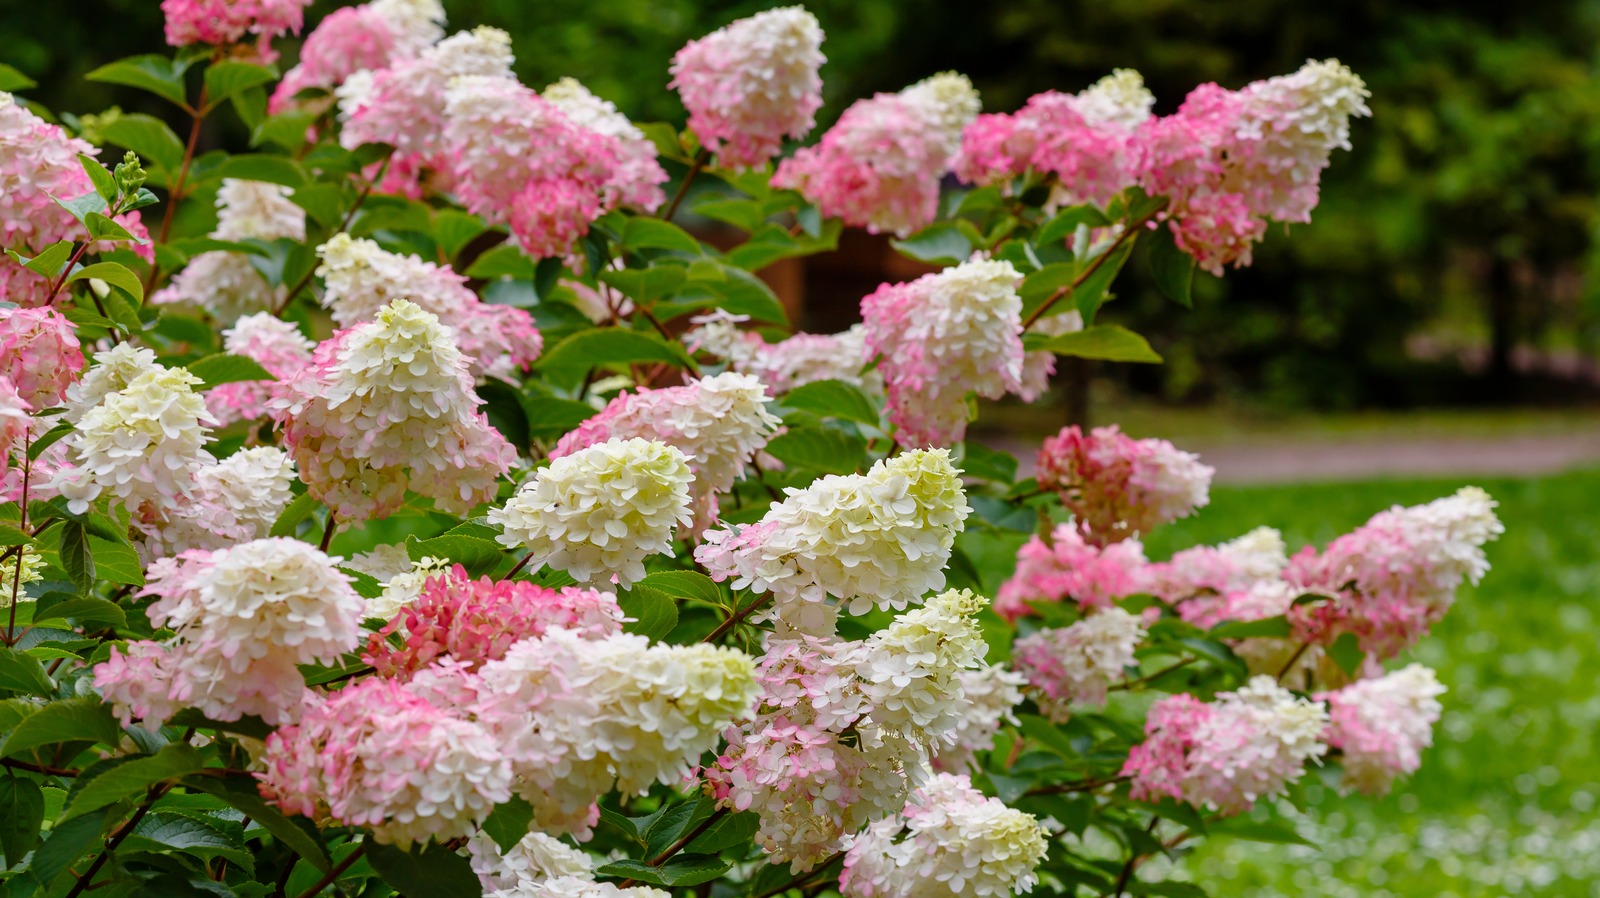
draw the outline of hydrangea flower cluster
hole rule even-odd
[[[1136,178],[1139,146],[1136,136],[1138,127],[1149,118],[1155,100],[1136,71],[1121,68],[1077,95],[1051,91],[1031,97],[1024,108],[1016,113],[980,115],[964,132],[956,172],[966,183],[1010,185],[1010,181],[1029,172],[1052,176],[1051,196],[1046,209],[1087,202],[1102,206]]]
[[[1321,554],[1308,547],[1293,558],[1283,576],[1298,590],[1328,595],[1329,601],[1297,605],[1289,615],[1299,640],[1329,646],[1342,634],[1353,633],[1362,650],[1378,660],[1388,659],[1413,644],[1448,611],[1462,583],[1477,583],[1489,568],[1483,546],[1505,531],[1494,511],[1497,503],[1480,488],[1466,486],[1451,496],[1409,508],[1397,506],[1376,515],[1358,530],[1335,539]]]
[[[657,159],[656,147],[637,126],[621,113],[613,103],[595,95],[577,80],[569,77],[561,79],[547,86],[542,96],[578,126],[615,140],[615,170],[608,188],[615,192],[614,203],[644,212],[652,212],[666,200],[661,186],[668,178]]]
[[[486,303],[465,286],[466,278],[449,269],[413,256],[387,252],[374,242],[339,233],[316,250],[322,262],[315,272],[325,280],[321,301],[342,328],[373,320],[381,309],[396,299],[406,299],[434,317],[451,330],[457,347],[468,359],[475,378],[495,377],[507,379],[527,370],[543,348],[542,338],[526,310]]]
[[[959,772],[977,767],[979,753],[992,750],[995,746],[995,736],[1005,724],[1019,724],[1012,710],[1025,698],[1021,688],[1027,681],[1023,675],[999,665],[984,665],[979,668],[959,671],[959,690],[967,702],[949,736],[950,743],[936,748],[932,760],[933,769],[945,772]]]
[[[562,437],[549,455],[556,460],[605,440],[639,438],[663,442],[683,452],[694,475],[692,493],[699,523],[708,525],[716,520],[716,496],[731,489],[753,458],[775,434],[781,422],[764,407],[769,398],[762,383],[752,375],[727,372],[681,386],[655,390],[643,389],[614,398],[602,411]]]
[[[937,774],[916,791],[900,816],[875,823],[846,851],[840,889],[845,898],[968,898],[1009,896],[1031,892],[1039,880],[1035,871],[1048,850],[1047,832],[1034,817],[978,792],[965,775]]]
[[[216,249],[196,255],[183,270],[176,273],[169,284],[151,296],[151,303],[183,305],[206,310],[220,322],[231,323],[248,314],[276,311],[287,298],[287,286],[272,287],[252,263],[250,254]],[[210,236],[229,242],[289,240],[305,240],[305,212],[291,201],[292,188],[265,182],[225,179],[217,195],[218,222]]]
[[[372,0],[365,4],[337,9],[328,14],[307,37],[301,47],[297,64],[287,71],[270,98],[269,110],[275,114],[292,108],[297,95],[310,90],[332,91],[358,71],[377,71],[399,62],[413,59],[444,37],[445,10],[439,0]]]
[[[995,611],[1012,622],[1033,613],[1030,603],[1072,602],[1085,611],[1108,608],[1117,600],[1149,589],[1149,565],[1140,542],[1133,538],[1101,547],[1087,542],[1079,529],[1071,524],[1060,524],[1052,531],[1048,542],[1036,534],[1018,550],[1016,572],[999,588]]]
[[[1212,608],[1229,595],[1265,582],[1281,582],[1281,575],[1289,563],[1282,533],[1272,527],[1259,527],[1233,540],[1214,546],[1198,546],[1175,553],[1169,561],[1151,565],[1148,570],[1150,591],[1178,609],[1185,619],[1207,627],[1227,617],[1216,617]]]
[[[974,618],[987,601],[969,591],[952,590],[930,599],[927,606],[900,616],[887,628],[858,643],[811,637],[770,641],[759,671],[763,692],[759,716],[748,726],[727,731],[728,747],[705,773],[713,795],[726,808],[755,811],[762,820],[756,838],[778,862],[789,861],[796,872],[809,869],[837,850],[863,825],[898,811],[925,773],[932,751],[952,743],[961,720],[961,672],[977,668],[987,648]]]
[[[715,580],[732,580],[734,587],[772,593],[778,619],[789,628],[820,635],[832,634],[836,612],[825,600],[832,595],[857,615],[872,607],[903,609],[945,584],[943,570],[970,508],[947,450],[913,450],[878,462],[864,475],[830,475],[818,479],[805,489],[786,489],[786,499],[773,505],[759,523],[706,532],[694,556]]]
[[[277,380],[289,380],[311,365],[315,343],[304,336],[294,324],[283,321],[268,312],[259,312],[239,318],[230,328],[223,331],[223,345],[226,353],[254,360]],[[207,407],[220,426],[242,421],[254,421],[268,416],[274,381],[256,380],[231,382],[215,386],[205,394]]]
[[[1099,706],[1105,703],[1109,686],[1133,663],[1135,651],[1147,635],[1140,619],[1118,607],[1111,607],[1089,615],[1068,627],[1041,630],[1014,643],[1014,663],[1018,671],[1027,678],[1030,690],[1047,716],[1056,723],[1065,722],[1070,716],[1072,706]]]
[[[1258,799],[1275,797],[1302,774],[1306,763],[1324,756],[1328,746],[1321,741],[1330,717],[1322,705],[1295,696],[1268,676],[1257,676],[1237,691],[1218,695],[1216,702],[1204,703],[1188,693],[1174,694],[1154,704],[1146,722],[1146,741],[1133,747],[1121,774],[1133,777],[1132,794],[1138,800],[1155,800],[1163,795],[1232,816],[1249,809]]]
[[[21,396],[18,390],[9,378],[0,376],[0,459],[4,459],[4,466],[9,468],[13,446],[22,445],[27,441],[32,420],[30,414],[31,404]]]
[[[886,284],[861,301],[867,352],[882,358],[879,368],[886,380],[890,419],[901,429],[896,439],[908,446],[948,445],[964,439],[968,416],[967,393],[995,399],[1020,389],[1024,353],[1021,338],[1021,299],[1016,290],[1021,276],[1008,261],[976,260],[903,284]]]
[[[34,409],[41,410],[59,405],[64,398],[68,387],[79,377],[85,366],[85,360],[71,322],[53,309],[12,308],[0,308],[0,369],[23,401]]]
[[[288,32],[298,33],[303,24],[304,10],[312,0],[162,0],[161,6],[165,19],[165,37],[169,46],[180,47],[201,43],[221,46],[239,43],[248,33],[260,38],[260,56],[269,63],[276,57],[270,50],[270,40]]]
[[[767,343],[757,334],[739,328],[749,317],[718,311],[691,319],[695,326],[684,336],[685,346],[692,352],[704,352],[725,362],[730,370],[756,375],[776,397],[802,385],[823,380],[837,380],[856,386],[873,395],[881,396],[884,390],[881,375],[875,370],[864,370],[869,360],[866,351],[864,327],[859,323],[837,334],[798,333],[774,343]]]
[[[506,504],[490,511],[488,520],[505,531],[496,538],[509,548],[527,547],[532,565],[548,564],[582,582],[628,586],[645,577],[644,558],[670,552],[674,531],[691,523],[690,486],[693,478],[686,455],[676,448],[660,441],[633,438],[607,440],[555,460],[522,486]]]
[[[312,495],[328,504],[340,519],[357,520],[386,516],[403,504],[407,488],[431,497],[439,507],[462,513],[494,497],[497,479],[508,471],[516,452],[476,408],[481,402],[473,391],[467,362],[438,318],[406,300],[395,300],[380,310],[374,320],[342,330],[316,348],[311,365],[288,380],[276,383],[270,409]]]
[[[1378,678],[1360,680],[1338,691],[1315,696],[1328,704],[1330,721],[1326,742],[1342,754],[1344,786],[1373,796],[1388,792],[1395,778],[1417,771],[1421,764],[1421,752],[1432,744],[1432,729],[1443,711],[1438,699],[1446,690],[1431,669],[1419,664],[1413,664]]]
[[[151,563],[143,595],[158,597],[146,610],[153,624],[176,632],[171,642],[132,641],[125,652],[114,648],[110,660],[96,669],[95,685],[124,718],[160,723],[180,708],[195,707],[214,720],[231,721],[252,713],[275,725],[294,721],[309,696],[297,664],[330,663],[359,644],[362,601],[329,556],[296,539],[272,538],[247,542],[214,552],[195,550]]]
[[[1132,439],[1114,425],[1096,428],[1086,435],[1074,424],[1045,441],[1037,459],[1036,476],[1041,488],[1056,491],[1090,542],[1104,545],[1147,532],[1159,525],[1188,516],[1209,502],[1209,485],[1215,470],[1199,462],[1198,456],[1178,450],[1169,442],[1157,439]]]
[[[467,847],[472,867],[485,891],[513,890],[525,884],[531,887],[550,879],[565,877],[588,879],[592,877],[592,865],[587,854],[543,832],[531,831],[509,850],[503,851],[486,832],[481,831],[468,838]]]
[[[144,540],[139,547],[147,557],[158,558],[193,549],[219,549],[268,536],[274,521],[292,499],[291,486],[297,475],[288,455],[276,447],[265,446],[240,450],[224,459],[198,467],[192,472],[193,490],[187,502],[170,505],[147,504],[141,507],[131,524]]]
[[[130,510],[146,502],[161,507],[192,499],[194,492],[194,473],[215,460],[205,448],[216,422],[203,397],[192,389],[202,381],[183,368],[165,368],[153,362],[153,353],[145,369],[101,397],[76,420],[76,430],[68,439],[74,460],[104,492],[121,499]],[[83,381],[86,392],[91,381]]]
[[[689,128],[724,166],[737,169],[760,168],[778,153],[784,138],[801,139],[814,127],[814,114],[822,106],[820,68],[825,59],[820,49],[824,34],[814,15],[799,6],[769,10],[735,22],[683,47],[672,60],[670,88],[678,91],[689,114]]]
[[[940,180],[950,169],[961,142],[962,129],[976,117],[981,106],[977,93],[966,76],[945,72],[917,83],[896,94],[880,94],[853,104],[815,147],[805,148],[781,163],[772,180],[773,186],[797,190],[825,214],[874,233],[891,232],[903,237],[933,222],[937,214]]]

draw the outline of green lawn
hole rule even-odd
[[[1327,788],[1311,788],[1312,809],[1299,826],[1318,849],[1217,840],[1190,858],[1183,866],[1216,897],[1321,896],[1476,898],[1480,896],[1600,896],[1600,756],[1595,743],[1600,726],[1600,646],[1596,620],[1600,579],[1600,470],[1521,480],[1488,479],[1477,482],[1498,498],[1507,533],[1487,550],[1494,568],[1480,587],[1464,589],[1451,613],[1429,638],[1395,663],[1417,660],[1436,668],[1451,691],[1423,770],[1385,799],[1343,798]],[[1463,481],[1402,481],[1214,489],[1212,504],[1196,517],[1153,535],[1146,545],[1153,559],[1193,544],[1220,541],[1264,523],[1281,528],[1292,550],[1311,541],[1319,546],[1392,503],[1413,504],[1453,492]]]

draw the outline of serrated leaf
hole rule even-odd
[[[424,847],[414,847],[408,851],[392,845],[368,842],[367,859],[382,878],[405,898],[481,898],[483,891],[478,878],[466,858],[443,846],[431,843]]]
[[[105,201],[108,206],[116,201],[120,192],[112,173],[94,158],[85,154],[79,153],[78,158],[80,166],[91,182],[99,196]]]
[[[176,850],[202,858],[221,857],[248,870],[253,869],[253,857],[241,843],[217,826],[202,818],[175,813],[157,813],[148,814],[118,848],[122,852]]]
[[[38,83],[14,67],[0,62],[0,91],[11,93],[36,87]]]
[[[211,794],[248,816],[290,849],[325,873],[332,869],[331,863],[319,842],[259,795],[253,779],[246,777],[219,778],[190,776],[183,781],[187,788]]]
[[[10,648],[0,648],[0,689],[31,693],[43,696],[50,696],[54,691],[55,685],[36,658]]]
[[[5,854],[7,868],[17,868],[38,843],[45,810],[44,794],[37,782],[7,774],[0,782],[0,850]]]
[[[153,755],[134,759],[119,765],[91,779],[77,783],[75,791],[64,813],[64,819],[70,819],[141,793],[159,783],[180,778],[201,769],[204,763],[199,751],[186,743],[176,742],[167,745]]]
[[[866,460],[866,442],[861,438],[834,428],[813,426],[793,428],[769,442],[765,451],[787,464],[828,473],[843,474],[856,472]]]
[[[731,869],[732,864],[712,855],[678,855],[659,867],[652,867],[640,861],[628,859],[613,862],[596,869],[598,875],[626,878],[649,884],[673,887],[687,887],[715,880]]]
[[[87,214],[91,212],[105,212],[108,208],[103,198],[96,192],[92,191],[82,195],[66,199],[58,197],[53,197],[56,203],[75,217],[80,223],[84,221]]]
[[[47,887],[52,884],[81,857],[92,848],[101,844],[101,833],[107,822],[105,818],[109,812],[104,810],[61,823],[53,827],[43,845],[37,848],[29,864],[29,871],[36,879]]]
[[[482,828],[495,842],[502,852],[508,852],[522,840],[529,832],[533,817],[533,808],[528,802],[519,797],[513,796],[509,801],[498,804],[485,821]]]
[[[687,273],[681,265],[669,264],[657,264],[643,269],[608,269],[600,273],[599,279],[638,303],[647,305],[678,290],[687,281]]]
[[[669,596],[697,601],[712,605],[720,605],[725,603],[727,598],[721,586],[704,574],[693,571],[663,571],[647,575],[640,584],[660,591]]]
[[[1225,621],[1212,628],[1207,635],[1213,639],[1239,639],[1255,637],[1268,637],[1279,638],[1288,637],[1291,633],[1290,625],[1283,614],[1253,621]]]
[[[142,301],[144,297],[143,285],[137,275],[130,269],[118,263],[110,262],[99,262],[80,269],[67,277],[69,283],[92,278],[100,280],[125,291],[138,300]]]
[[[53,244],[28,261],[21,263],[29,270],[48,278],[56,277],[70,258],[75,245],[73,240],[63,240]],[[21,261],[22,257],[12,253],[7,253]]]
[[[619,328],[605,328],[585,331],[572,335],[542,355],[536,364],[540,369],[563,368],[577,368],[586,369],[606,364],[621,364],[639,362],[665,362],[682,367],[689,367],[689,361],[682,348],[653,334]]]
[[[676,604],[669,595],[652,587],[636,584],[630,589],[618,592],[618,603],[629,621],[624,624],[624,631],[646,636],[655,642],[661,640],[676,627],[679,615]]]
[[[173,62],[165,57],[153,54],[147,54],[123,59],[100,67],[85,75],[86,80],[136,87],[156,94],[180,106],[187,105],[181,70],[175,69]]]
[[[253,381],[272,381],[277,379],[256,361],[246,357],[222,353],[218,353],[187,363],[184,367],[203,382],[197,388],[203,391],[225,383]]]
[[[710,816],[714,807],[714,800],[701,796],[663,807],[655,816],[644,832],[646,855],[653,858],[661,854],[697,825]]]
[[[688,844],[685,849],[702,854],[714,854],[727,849],[750,845],[759,826],[759,817],[750,811],[726,814]]]
[[[891,244],[895,250],[908,257],[931,264],[948,265],[959,264],[972,255],[973,245],[968,235],[955,222],[941,222],[930,226],[904,240],[892,240]]]
[[[89,538],[89,552],[94,561],[95,579],[115,584],[141,586],[145,583],[143,574],[144,566],[133,547],[123,543],[102,539],[91,534]]]
[[[1365,653],[1360,646],[1359,639],[1352,633],[1342,633],[1328,649],[1328,654],[1346,674],[1353,676],[1357,674],[1365,659]]]
[[[1095,325],[1082,330],[1039,339],[1040,335],[1031,335],[1026,342],[1028,349],[1084,358],[1120,362],[1159,363],[1163,360],[1149,345],[1143,337],[1119,325]]]
[[[290,537],[294,535],[300,523],[311,517],[316,508],[322,503],[307,493],[298,496],[286,506],[272,526],[269,535],[275,537]]]
[[[267,84],[277,79],[278,75],[276,69],[266,66],[233,60],[223,60],[208,67],[204,73],[204,83],[207,95],[207,108],[212,108],[236,94],[251,88]]]
[[[801,385],[784,394],[781,399],[782,404],[790,408],[806,410],[824,417],[837,417],[860,422],[876,427],[879,423],[878,408],[857,386],[838,380],[821,380]]]
[[[1059,262],[1046,265],[1027,275],[1019,288],[1019,294],[1023,302],[1023,314],[1026,318],[1057,292],[1073,283],[1080,271],[1077,262]]]
[[[642,217],[630,217],[623,229],[621,243],[625,249],[657,248],[699,255],[703,251],[700,243],[686,231],[676,225],[656,218]]]
[[[61,529],[58,549],[61,565],[78,590],[86,592],[92,588],[95,576],[94,560],[89,548],[88,535],[85,525],[81,521],[67,520]]]
[[[96,697],[82,697],[52,702],[19,722],[0,743],[0,757],[12,757],[40,746],[75,741],[84,741],[115,746],[121,739],[121,729],[109,706]]]
[[[1160,227],[1149,237],[1150,243],[1149,257],[1153,276],[1158,289],[1167,297],[1187,308],[1193,308],[1192,286],[1196,267],[1194,258],[1177,247],[1169,227]]]

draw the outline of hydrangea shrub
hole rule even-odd
[[[966,434],[981,400],[1039,400],[1061,355],[1131,364],[1161,361],[1142,337],[1105,319],[1117,274],[1136,257],[1183,306],[1196,273],[1244,265],[1271,222],[1308,222],[1322,172],[1366,110],[1362,80],[1332,59],[1236,90],[1203,84],[1166,117],[1131,69],[1074,94],[1047,90],[1013,113],[986,112],[968,79],[950,72],[857,103],[814,141],[825,35],[803,7],[766,11],[686,45],[661,76],[686,106],[688,128],[633,121],[571,78],[538,90],[516,81],[510,36],[487,27],[452,33],[436,0],[377,0],[328,14],[281,73],[274,42],[302,28],[307,0],[163,0],[173,52],[119,60],[88,77],[170,102],[174,120],[113,110],[60,123],[12,93],[0,93],[0,734],[0,888],[5,895],[468,896],[934,896],[1202,894],[1199,885],[1151,879],[1203,838],[1297,839],[1284,808],[1310,776],[1376,795],[1422,764],[1446,685],[1402,656],[1488,568],[1483,546],[1501,532],[1493,499],[1473,487],[1420,507],[1380,511],[1362,529],[1291,556],[1272,528],[1151,560],[1140,538],[1207,505],[1211,468],[1167,442],[1072,427],[1045,441],[1029,473]],[[895,234],[894,248],[927,272],[862,297],[860,324],[840,334],[798,334],[760,272],[775,262],[834,250],[844,227]],[[201,151],[206,122],[222,117],[251,133],[248,152]],[[30,86],[0,66],[0,90]],[[709,224],[741,236],[708,244]]]

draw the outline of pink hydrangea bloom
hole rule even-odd
[[[887,231],[902,237],[931,223],[937,215],[940,180],[949,169],[964,127],[978,113],[978,96],[964,76],[949,73],[935,76],[895,94],[880,94],[852,105],[816,146],[803,149],[779,165],[771,185],[797,190],[824,214],[875,233]]]
[[[239,43],[248,33],[260,37],[260,56],[269,63],[277,56],[270,51],[270,40],[287,32],[298,33],[303,25],[304,10],[312,0],[162,0],[161,7],[166,19],[165,28],[166,41],[170,46],[180,47],[198,43],[221,45]]]
[[[381,70],[394,63],[414,58],[443,37],[444,9],[438,0],[374,0],[358,6],[337,9],[328,14],[307,37],[300,50],[298,63],[286,73],[275,89],[268,108],[275,114],[292,107],[295,96],[308,89],[333,89],[359,70]]]
[[[68,137],[59,126],[49,124],[15,101],[11,94],[0,91],[0,246],[31,257],[58,241],[84,237],[84,227],[52,198],[70,199],[94,192],[94,186],[80,165],[79,153],[93,157],[100,151],[81,139]],[[0,299],[25,307],[45,304],[50,280],[6,259],[0,259]],[[125,244],[147,261],[155,259],[148,235],[137,211],[118,216],[116,221],[145,243]],[[100,243],[90,249],[96,253],[114,244]]]
[[[1200,463],[1196,455],[1177,450],[1169,441],[1155,439],[1132,439],[1113,425],[1095,429],[1087,436],[1075,425],[1044,441],[1035,468],[1040,487],[1057,492],[1088,540],[1101,545],[1149,532],[1159,525],[1190,515],[1209,501],[1209,484],[1215,470]]]
[[[1150,592],[1179,609],[1180,613],[1209,599],[1248,588],[1257,583],[1278,580],[1289,561],[1282,535],[1271,527],[1259,527],[1233,540],[1214,546],[1198,546],[1178,552],[1169,561],[1150,565]]]
[[[1416,663],[1378,678],[1361,680],[1334,692],[1317,694],[1316,698],[1328,702],[1330,721],[1326,742],[1343,753],[1344,786],[1371,795],[1386,794],[1396,777],[1414,772],[1421,766],[1421,752],[1432,744],[1432,729],[1443,711],[1438,699],[1446,690],[1431,669]]]
[[[30,414],[31,406],[21,395],[9,377],[0,376],[0,458],[5,461],[0,467],[9,467],[13,446],[20,446],[26,442],[32,421]]]
[[[1215,703],[1204,703],[1187,693],[1166,697],[1152,706],[1145,726],[1146,740],[1132,749],[1121,775],[1133,777],[1131,794],[1137,800],[1158,800],[1163,795],[1230,816],[1245,812],[1260,799],[1275,797],[1302,774],[1306,763],[1324,755],[1328,747],[1320,741],[1329,720],[1323,706],[1292,695],[1267,676],[1258,676],[1236,692],[1219,694]]]
[[[241,318],[223,333],[225,352],[254,360],[279,381],[291,378],[310,365],[315,344],[301,334],[297,327],[264,311]],[[206,392],[207,407],[222,426],[239,421],[253,421],[268,415],[268,404],[273,391],[273,380],[224,383]]]
[[[1021,299],[1016,290],[1021,276],[1007,261],[976,260],[903,284],[886,284],[861,301],[867,353],[881,357],[880,369],[887,385],[889,418],[901,429],[896,439],[908,446],[945,446],[964,439],[968,416],[966,397],[970,392],[992,400],[1020,389],[1024,353],[1021,338]]]
[[[1035,535],[1018,551],[1016,572],[1000,587],[994,607],[996,612],[1012,621],[1033,613],[1028,603],[1072,601],[1085,610],[1109,608],[1116,600],[1148,590],[1148,563],[1138,540],[1132,539],[1106,546],[1098,546],[1087,542],[1077,528],[1066,523],[1056,526],[1049,543]]]
[[[76,380],[86,365],[72,323],[52,309],[0,308],[0,368],[24,400],[37,410],[58,406],[63,400],[68,386]]]
[[[769,10],[735,22],[683,47],[672,59],[670,88],[677,90],[690,114],[688,126],[724,167],[744,169],[761,167],[780,151],[783,138],[803,138],[814,125],[814,113],[822,106],[820,68],[825,59],[820,50],[823,34],[815,17],[799,6]]]
[[[328,504],[343,521],[385,517],[403,504],[408,487],[432,498],[439,507],[463,514],[494,497],[498,478],[509,470],[516,452],[477,409],[481,401],[474,392],[467,361],[437,318],[404,299],[385,306],[373,321],[342,330],[316,348],[311,365],[289,379],[275,383],[270,409],[311,493]]]
[[[401,608],[399,614],[380,632],[371,636],[363,659],[382,675],[409,679],[414,672],[446,656],[470,668],[502,657],[514,642],[544,634],[551,627],[563,627],[593,640],[621,630],[623,615],[613,593],[575,587],[554,590],[523,581],[494,581],[486,577],[474,580],[460,564],[425,580],[417,600]],[[389,638],[397,634],[404,641],[398,647]]]
[[[1353,532],[1335,539],[1321,554],[1308,547],[1292,558],[1284,578],[1301,591],[1325,594],[1330,600],[1296,606],[1290,614],[1297,638],[1328,646],[1344,633],[1354,634],[1364,652],[1383,661],[1413,644],[1448,611],[1461,584],[1478,582],[1489,567],[1482,547],[1505,531],[1494,512],[1497,503],[1481,489],[1466,486],[1455,494],[1424,505],[1394,508],[1380,513]]]
[[[995,749],[995,736],[1003,726],[1019,724],[1013,710],[1023,701],[1024,695],[1021,688],[1027,681],[1023,675],[1000,665],[984,665],[978,669],[961,671],[959,675],[961,693],[967,701],[952,734],[952,741],[935,749],[931,762],[934,771],[958,772],[980,769],[978,755]]]
[[[1147,634],[1139,618],[1119,608],[1111,607],[1092,614],[1066,628],[1046,629],[1015,641],[1013,661],[1019,673],[1024,675],[1041,708],[1055,722],[1065,722],[1073,706],[1099,706],[1105,703],[1109,686],[1134,662],[1134,652]]]
[[[658,161],[656,145],[610,102],[595,95],[573,78],[564,78],[548,86],[542,96],[577,125],[615,140],[616,166],[609,188],[615,193],[615,203],[645,212],[652,212],[666,200],[662,186],[669,178]]]

